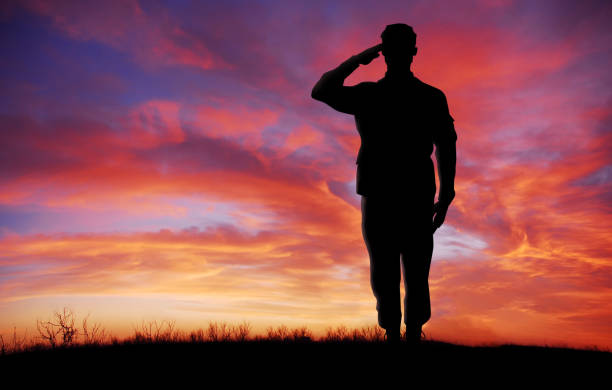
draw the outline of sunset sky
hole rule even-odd
[[[209,321],[250,322],[256,332],[275,325],[308,326],[317,334],[341,324],[351,327],[376,324],[376,303],[370,287],[368,255],[361,232],[360,196],[355,193],[355,161],[360,142],[353,118],[311,98],[311,89],[323,73],[378,42],[386,24],[405,23],[414,26],[419,50],[412,67],[415,76],[445,92],[458,135],[455,197],[442,227],[436,233],[430,277],[432,317],[423,330],[431,338],[472,344],[506,342],[612,348],[612,3],[604,1],[209,1],[133,1],[2,1],[0,15],[0,335],[16,330],[36,334],[36,319],[48,319],[55,310],[70,306],[80,319],[88,314],[118,336],[130,334],[142,320],[173,320],[184,330],[206,327]],[[345,86],[382,78],[386,69],[382,55],[347,78]]]

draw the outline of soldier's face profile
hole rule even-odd
[[[408,63],[412,62],[413,57],[416,53],[417,49],[415,46],[401,42],[393,41],[391,42],[383,42],[382,53],[385,58],[386,64],[393,63]]]

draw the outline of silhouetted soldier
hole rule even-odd
[[[431,312],[428,279],[433,249],[433,232],[443,224],[449,206],[455,195],[454,186],[457,136],[444,93],[414,77],[409,67],[416,52],[416,35],[410,25],[398,24],[387,25],[381,36],[383,42],[351,57],[336,68],[324,74],[312,90],[312,97],[327,104],[338,111],[355,116],[356,126],[361,138],[361,145],[357,159],[357,193],[362,196],[362,231],[370,259],[371,286],[377,300],[378,324],[386,330],[387,341],[399,341],[402,315],[400,289],[402,267],[405,281],[404,320],[406,327],[406,340],[413,342],[420,341],[423,325],[431,318]],[[376,82],[363,82],[353,86],[343,86],[344,80],[360,65],[367,65],[378,56],[381,50],[387,65],[385,76]],[[434,204],[436,185],[434,167],[431,157],[435,143],[440,185],[439,201]]]

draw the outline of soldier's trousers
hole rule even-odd
[[[370,277],[372,289],[377,301],[378,322],[381,327],[394,329],[400,327],[402,318],[400,288],[402,270],[404,274],[405,295],[404,300],[404,323],[409,327],[421,325],[427,322],[431,316],[431,310],[428,280],[434,244],[432,228],[433,206],[434,201],[433,197],[424,196],[419,198],[404,198],[398,201],[386,197],[362,196],[362,233],[370,256]]]

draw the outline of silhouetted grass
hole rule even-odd
[[[426,339],[417,347],[403,343],[393,346],[385,344],[382,329],[375,325],[352,329],[342,326],[328,328],[325,334],[317,339],[307,327],[291,329],[284,325],[269,327],[263,335],[251,333],[251,324],[245,322],[235,325],[224,322],[210,322],[206,327],[187,332],[176,329],[174,321],[144,322],[135,327],[131,336],[120,339],[111,335],[98,324],[90,327],[85,320],[78,329],[72,311],[54,312],[54,320],[38,322],[40,337],[29,342],[14,331],[12,337],[0,337],[1,349],[0,368],[28,367],[75,371],[79,366],[84,373],[84,367],[112,370],[151,371],[151,366],[162,370],[181,370],[190,366],[194,373],[204,370],[210,375],[223,375],[230,379],[245,372],[290,372],[296,375],[305,375],[314,371],[331,373],[349,371],[354,375],[371,376],[392,369],[437,376],[436,369],[453,371],[482,378],[486,375],[524,376],[529,375],[549,376],[572,375],[583,372],[592,379],[612,367],[612,352],[595,349],[581,349],[511,345],[470,347]]]
[[[111,345],[121,345],[207,343],[296,343],[312,343],[383,342],[384,330],[375,325],[354,329],[350,329],[343,325],[328,328],[325,335],[318,338],[314,337],[313,332],[305,326],[291,329],[284,325],[276,327],[268,327],[264,335],[253,335],[251,324],[246,321],[236,325],[225,322],[209,322],[207,327],[186,332],[176,328],[175,321],[144,321],[135,327],[132,335],[121,339],[114,336],[98,323],[88,324],[89,315],[84,318],[79,326],[75,315],[71,309],[65,308],[61,311],[55,311],[49,320],[36,320],[37,337],[18,336],[15,327],[10,338],[0,334],[0,355],[7,355],[31,351],[66,349],[80,347],[99,347]]]
[[[89,315],[82,320],[81,327],[76,326],[76,317],[71,309],[65,308],[61,312],[55,311],[51,320],[43,321],[37,320],[38,337],[18,336],[15,327],[10,337],[0,335],[0,355],[7,355],[31,351],[66,349],[82,347],[101,347],[105,346],[155,344],[207,344],[220,343],[293,344],[297,343],[338,344],[384,344],[384,330],[376,325],[372,325],[350,329],[344,325],[327,328],[325,334],[318,338],[313,336],[313,332],[305,326],[291,329],[284,325],[268,327],[264,335],[252,334],[252,325],[245,321],[237,325],[221,322],[209,322],[207,327],[186,332],[176,328],[175,321],[144,321],[135,327],[131,336],[120,339],[108,332],[98,323],[91,325],[87,322]],[[606,350],[601,350],[595,346],[587,349],[547,346],[540,347],[511,345],[483,345],[475,347],[456,346],[462,348],[530,348],[556,350],[586,351],[610,353]],[[454,345],[433,340],[425,339],[422,345]]]

